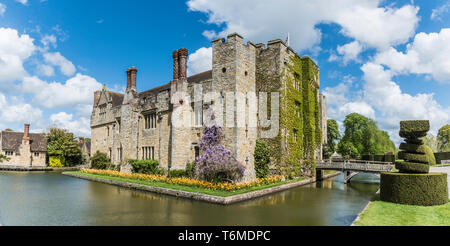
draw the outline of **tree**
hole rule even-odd
[[[340,133],[338,127],[338,123],[333,119],[328,119],[327,122],[327,143],[324,147],[323,152],[324,158],[328,158],[337,150],[336,146],[336,142],[340,137]]]
[[[388,152],[395,152],[395,145],[390,139],[388,133],[379,129],[377,126],[375,121],[371,119],[356,113],[352,113],[347,115],[344,121],[345,133],[338,145],[338,153],[344,156],[356,157],[363,154],[384,154]]]
[[[51,128],[47,135],[48,147],[48,153],[49,157],[56,157],[60,159],[61,163],[65,166],[72,166],[82,164],[83,157],[81,150],[78,146],[74,139],[74,135],[66,130],[57,128]]]
[[[440,142],[439,151],[440,152],[449,152],[450,150],[450,125],[448,124],[445,125],[439,129],[437,136],[438,141]]]
[[[4,161],[8,161],[9,159],[7,156],[0,154],[0,163],[2,163]]]
[[[422,138],[421,139],[425,145],[429,146],[432,151],[435,152],[439,152],[441,147],[441,143],[438,138],[433,135],[434,134],[428,133],[427,136],[426,136]]]
[[[271,152],[269,147],[267,143],[263,141],[259,140],[256,140],[256,144],[254,153],[256,178],[262,178],[266,177],[269,173],[269,168]]]

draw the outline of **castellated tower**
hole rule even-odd
[[[213,90],[221,92],[221,97],[223,109],[223,131],[225,136],[224,145],[235,154],[236,158],[245,165],[246,169],[244,179],[249,180],[255,178],[254,161],[254,152],[256,137],[256,129],[257,124],[256,120],[255,75],[256,68],[255,57],[255,46],[250,42],[243,44],[243,37],[236,33],[228,35],[227,40],[223,39],[217,39],[212,42],[213,53],[212,70]]]

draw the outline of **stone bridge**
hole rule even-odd
[[[349,183],[352,178],[361,172],[378,174],[382,172],[390,172],[394,165],[390,162],[367,161],[359,160],[326,160],[324,161],[318,161],[316,164],[316,180],[323,180],[323,170],[333,170],[342,171],[344,174],[344,183]]]

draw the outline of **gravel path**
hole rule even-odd
[[[450,194],[450,166],[447,166],[443,167],[430,167],[430,172],[436,172],[447,173],[448,184],[449,188],[449,196]]]

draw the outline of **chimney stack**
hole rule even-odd
[[[179,67],[178,56],[178,52],[176,49],[173,53],[173,81],[174,81],[178,80],[179,76]]]
[[[30,139],[29,136],[29,130],[30,124],[24,124],[24,134],[23,138],[24,140],[28,140]]]
[[[182,48],[178,50],[179,74],[179,79],[185,79],[186,77],[187,65],[187,61],[188,51],[186,48]]]
[[[83,137],[79,137],[79,138],[78,142],[82,144],[84,143],[84,138]]]
[[[136,90],[136,83],[137,69],[134,67],[132,67],[127,70],[127,89],[131,88],[135,88]]]

